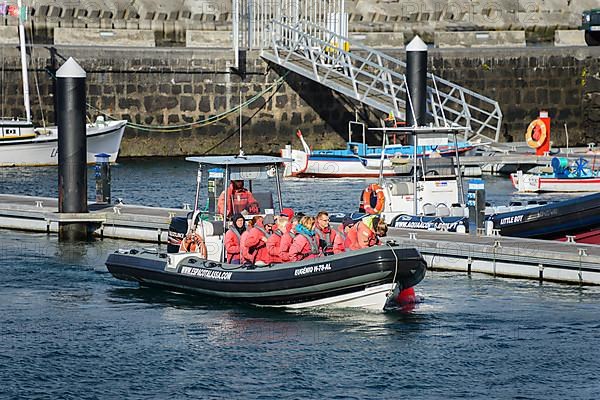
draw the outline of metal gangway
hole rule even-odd
[[[343,0],[246,0],[250,6],[233,5],[235,11],[244,14],[237,17],[238,27],[247,24],[245,39],[248,48],[258,48],[262,58],[323,85],[349,98],[367,105],[386,114],[392,112],[397,119],[405,121],[406,99],[406,63],[375,49],[353,42],[348,35],[347,19]],[[502,114],[498,102],[428,72],[428,89],[427,112],[436,127],[466,127],[469,135],[465,138],[499,142]],[[240,32],[234,31],[235,38]]]

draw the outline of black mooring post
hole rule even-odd
[[[57,95],[58,157],[59,213],[87,213],[87,171],[86,167],[87,155],[86,130],[86,73],[74,59],[70,58],[57,70]],[[69,222],[59,222],[59,240],[71,241],[84,240],[88,239],[88,228],[86,222],[72,222],[71,218]]]
[[[424,126],[426,122],[427,81],[427,46],[418,35],[406,46],[407,67],[406,74],[407,91],[406,98],[406,126]]]

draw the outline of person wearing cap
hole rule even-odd
[[[281,262],[290,262],[289,250],[296,234],[296,228],[299,222],[304,215],[302,213],[298,213],[292,217],[290,223],[288,223],[286,233],[282,237],[280,242],[280,246],[279,257],[281,260]]]
[[[267,241],[267,248],[271,263],[281,263],[282,261],[280,251],[281,240],[283,236],[288,231],[287,227],[289,224],[289,219],[287,215],[283,213],[285,209],[283,209],[281,214],[277,217],[275,226],[272,233],[269,237]]]
[[[259,205],[251,192],[244,187],[244,180],[232,180],[227,190],[227,217],[231,216],[234,213],[241,213],[245,211],[251,214],[257,214],[259,211]],[[218,198],[217,207],[218,214],[223,214],[225,205],[225,191],[223,191]]]
[[[243,235],[246,230],[246,226],[244,216],[238,213],[233,215],[232,220],[232,224],[225,234],[224,240],[227,257],[227,263],[234,264],[240,264],[240,254],[241,248],[240,246],[242,233]]]
[[[275,222],[272,214],[268,214],[264,218],[260,216],[246,237],[242,247],[244,260],[258,266],[264,266],[270,264],[270,259],[268,254],[267,245],[268,238],[271,234],[273,226]]]
[[[295,214],[293,209],[291,208],[283,208],[281,211],[280,216],[284,216],[288,218],[289,221],[291,221]]]
[[[334,254],[337,254],[346,251],[345,242],[349,231],[350,231],[356,222],[351,218],[347,216],[343,218],[343,219],[336,232],[336,235],[333,246],[333,250]]]
[[[377,215],[371,215],[364,218],[356,224],[348,232],[345,244],[346,248],[354,250],[370,247],[380,244],[379,237],[384,237],[387,233],[387,224]]]
[[[314,228],[316,234],[319,239],[319,246],[321,250],[324,255],[330,255],[334,253],[333,249],[333,245],[336,237],[336,232],[331,228],[330,223],[329,214],[325,211],[320,211],[316,217],[315,230]]]
[[[297,234],[294,238],[289,250],[290,261],[294,262],[318,257],[321,253],[319,246],[319,240],[314,230],[315,222],[315,218],[310,216],[304,216],[300,221],[296,227]]]

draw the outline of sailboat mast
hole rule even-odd
[[[19,24],[19,37],[21,57],[22,80],[23,84],[23,92],[24,104],[26,112],[26,118],[28,123],[32,122],[31,121],[31,112],[30,108],[29,87],[27,68],[27,58],[25,44],[25,29],[23,23],[27,15],[21,15],[25,13],[22,6],[22,0],[17,1]]]

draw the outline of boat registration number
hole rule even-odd
[[[294,272],[294,276],[300,276],[312,273],[320,272],[324,271],[331,270],[331,264],[329,263],[323,263],[325,264],[320,264],[312,266],[309,266],[297,269]]]

